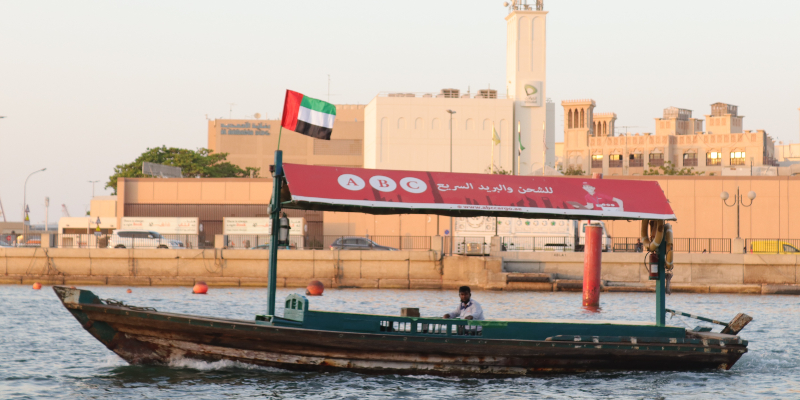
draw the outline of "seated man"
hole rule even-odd
[[[448,313],[442,317],[446,319],[451,318],[457,318],[469,320],[484,320],[484,318],[481,306],[475,301],[471,299],[471,289],[467,286],[461,286],[459,289],[459,296],[461,300],[459,306],[455,311]]]

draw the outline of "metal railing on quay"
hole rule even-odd
[[[122,237],[118,235],[100,233],[80,234],[56,234],[55,242],[54,246],[60,248],[118,248],[133,249],[137,248],[146,249],[162,249],[166,248],[173,249],[180,249],[203,248],[201,244],[199,235],[193,234],[163,234],[151,237],[150,232],[136,232]]]
[[[254,234],[242,235],[238,234],[236,235],[226,235],[226,240],[225,247],[229,249],[268,249],[270,242],[270,234]],[[305,249],[306,239],[304,235],[289,235],[289,245],[291,249]]]
[[[502,249],[505,251],[556,251],[560,252],[567,251],[574,251],[574,238],[563,236],[555,236],[551,237],[502,237]]]
[[[328,250],[336,243],[341,243],[346,239],[366,239],[380,246],[393,248],[399,250],[415,250],[426,251],[431,249],[431,236],[401,236],[379,235],[324,235],[322,236],[308,236],[305,240],[303,249]]]
[[[13,234],[10,233],[0,236],[0,240],[3,246],[18,247],[41,247],[41,233],[35,233],[19,234],[15,233]]]
[[[680,253],[731,253],[731,239],[721,238],[675,238],[673,244],[673,251]]]

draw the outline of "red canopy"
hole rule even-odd
[[[676,220],[675,216],[659,185],[653,181],[609,180],[577,178],[475,174],[388,170],[315,166],[295,164],[283,164],[287,184],[281,196],[285,208],[371,213],[375,214],[433,214],[462,217],[475,216],[494,216],[523,218],[625,220],[647,219]]]

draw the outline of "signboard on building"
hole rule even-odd
[[[271,233],[271,218],[265,217],[223,217],[223,234],[227,235],[240,234],[245,235],[249,234],[258,235],[267,235]],[[305,232],[305,220],[301,217],[289,218],[290,226],[290,235],[303,235]]]
[[[154,231],[161,234],[199,234],[199,218],[179,217],[124,217],[121,221],[120,230],[131,230]]]
[[[221,135],[248,135],[253,136],[270,135],[271,124],[261,122],[255,123],[246,122],[238,124],[228,123],[221,124],[221,129],[220,131]]]
[[[542,81],[532,81],[524,84],[524,106],[529,107],[538,107],[542,106]]]

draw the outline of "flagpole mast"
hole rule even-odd
[[[280,149],[280,142],[282,134],[282,124],[279,131],[279,137],[277,145],[277,149],[275,150],[279,151]]]
[[[267,316],[275,316],[276,285],[278,245],[280,225],[280,212],[281,208],[280,199],[280,195],[283,175],[282,158],[282,152],[276,149],[275,154],[273,181],[273,192],[270,204],[270,210],[272,225],[269,249],[268,291],[268,305]]]

